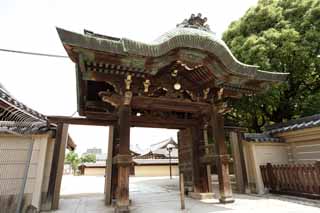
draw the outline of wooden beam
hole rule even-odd
[[[80,117],[58,116],[48,116],[49,123],[57,124],[58,123],[63,123],[75,125],[82,125],[105,126],[110,126],[115,125],[117,120],[117,116],[104,113],[89,113],[89,118],[85,117]],[[174,119],[176,120],[168,119],[157,119],[159,120],[135,116],[131,116],[131,127],[143,127],[158,128],[179,129],[183,129],[192,126],[197,125],[198,120],[194,119]],[[233,131],[238,130],[242,132],[247,130],[246,128],[231,126],[225,126],[224,128],[229,131]]]
[[[53,204],[51,204],[51,210],[53,210],[58,209],[59,203],[60,194],[61,182],[62,179],[64,162],[66,145],[67,145],[68,133],[68,125],[63,123],[59,123],[57,127],[57,130],[55,140],[52,163],[49,182],[48,193],[46,199]]]
[[[219,199],[221,203],[227,203],[234,202],[234,200],[232,196],[232,191],[229,174],[229,159],[225,142],[224,125],[224,119],[222,114],[218,113],[218,111],[217,107],[213,105],[212,107],[212,111],[211,120],[210,122],[212,127],[212,133],[216,147],[217,155],[218,155],[217,160],[217,165],[216,163],[218,173],[219,187],[220,195],[220,199]]]
[[[48,116],[49,123],[64,123],[76,125],[85,125],[104,126],[108,126],[112,125],[117,121],[117,117],[113,115],[109,115],[111,116],[104,116],[103,118],[99,119],[94,119],[83,117],[79,118],[81,117],[75,118],[77,117],[59,116]]]
[[[195,113],[209,113],[210,109],[210,105],[208,103],[198,102],[192,102],[190,101],[173,99],[162,97],[155,98],[149,97],[134,96],[132,99],[132,108],[143,109],[151,110],[170,111],[182,112]]]
[[[177,119],[167,118],[169,119],[163,118],[138,116],[132,116],[131,119],[131,124],[132,126],[141,127],[145,127],[164,128],[168,128],[175,129],[186,128],[192,126],[194,126],[198,124],[198,121],[195,119]]]

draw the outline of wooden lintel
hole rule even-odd
[[[104,113],[100,114],[96,112],[94,118],[86,117],[77,118],[73,117],[63,116],[48,116],[49,123],[53,123],[54,124],[59,123],[63,123],[75,125],[82,125],[105,126],[110,126],[115,124],[117,120],[117,115],[110,115],[108,116]],[[131,117],[131,127],[143,127],[158,128],[179,129],[183,129],[197,124],[197,120],[187,120],[181,119],[171,120],[173,119],[168,120],[164,119],[163,120],[157,119],[159,120],[151,119],[146,119],[142,117]],[[224,126],[225,130],[230,131],[238,130],[238,131],[242,132],[246,130],[246,128],[237,127],[231,126]]]
[[[77,118],[65,116],[50,116],[48,117],[49,123],[64,123],[78,125],[87,125],[104,126],[108,126],[112,125],[116,122],[117,118],[118,117],[111,115],[113,116],[105,117],[101,118],[103,119],[92,119],[83,117],[81,118]]]
[[[194,119],[171,119],[173,118],[167,119],[163,118],[163,119],[158,118],[142,117],[144,116],[139,117],[135,116],[132,116],[131,119],[131,124],[132,126],[141,127],[147,127],[162,128],[177,129],[181,129],[192,126],[196,125],[199,123],[198,120]]]
[[[175,100],[173,99],[160,97],[156,98],[146,97],[136,96],[132,98],[132,107],[134,108],[147,109],[151,109],[165,111],[187,112],[192,113],[197,113],[210,112],[210,104],[199,102],[195,102],[180,100]]]

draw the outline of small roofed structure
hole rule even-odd
[[[206,193],[210,191],[207,165],[216,162],[219,175],[220,191],[220,199],[222,203],[233,202],[229,177],[227,149],[224,132],[225,127],[223,115],[231,109],[227,105],[227,100],[231,98],[239,98],[243,95],[250,95],[264,91],[269,85],[285,81],[288,73],[271,72],[260,70],[258,66],[244,64],[238,61],[224,42],[217,38],[206,23],[207,19],[198,14],[186,19],[172,30],[164,34],[153,42],[149,43],[140,42],[125,38],[117,38],[99,34],[86,30],[81,34],[57,28],[58,33],[64,47],[71,60],[76,64],[78,113],[86,118],[76,120],[79,122],[96,124],[101,123],[113,126],[110,141],[110,147],[114,147],[110,166],[115,165],[114,173],[105,179],[113,177],[110,184],[106,181],[106,204],[111,204],[112,196],[116,201],[116,210],[125,212],[129,212],[129,199],[128,182],[129,166],[132,161],[130,153],[130,127],[149,127],[179,129],[178,139],[179,149],[187,150],[179,155],[179,166],[194,193]],[[208,138],[212,138],[215,142],[218,160],[214,156],[213,152],[208,152]],[[60,118],[59,122],[76,122],[69,118]]]

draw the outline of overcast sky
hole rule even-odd
[[[65,51],[59,39],[55,27],[57,26],[69,30],[81,33],[86,29],[102,34],[118,37],[124,37],[146,42],[152,41],[175,26],[193,13],[201,13],[208,18],[208,23],[219,38],[231,22],[241,17],[248,8],[256,4],[258,0],[174,0],[160,0],[156,1],[146,0],[132,1],[115,0],[109,1],[85,0],[0,0],[0,49],[9,49],[53,54],[66,55]],[[30,107],[46,115],[72,115],[76,110],[75,65],[68,59],[33,56],[0,52],[0,81],[13,96]],[[70,133],[78,146],[78,152],[82,153],[89,147],[99,147],[106,151],[108,135],[108,128],[104,127],[70,126]],[[176,140],[176,130],[150,129],[133,128],[131,132],[131,146],[138,144],[142,147],[146,147],[150,144],[172,137]]]

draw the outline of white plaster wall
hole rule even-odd
[[[135,166],[135,176],[157,176],[169,176],[170,172],[169,167],[169,165],[139,165]],[[178,176],[179,174],[179,170],[177,165],[172,165],[172,175],[174,176]]]
[[[41,190],[43,179],[44,162],[46,151],[47,135],[29,136],[20,136],[5,134],[0,134],[0,196],[5,197],[12,196],[16,198],[20,192],[27,162],[29,148],[31,143],[33,143],[33,148],[32,153],[31,160],[28,172],[28,176],[24,192],[24,194],[29,194],[33,196],[31,201],[34,206],[39,207],[41,195]]]
[[[29,137],[25,137],[0,135],[0,195],[19,194],[21,186],[25,169],[28,152],[29,146],[33,141],[31,136]],[[35,179],[36,175],[37,163],[37,156],[39,151],[39,147],[35,144],[33,148],[34,155],[32,156],[31,163],[29,169],[28,178],[25,190],[25,193],[32,193]]]
[[[244,151],[246,164],[246,168],[248,177],[249,185],[255,185],[255,187],[251,187],[252,191],[261,194],[265,193],[264,187],[260,170],[260,165],[266,165],[267,163],[278,164],[286,164],[289,162],[288,159],[287,144],[271,143],[260,143],[244,142],[245,146],[244,147]]]

